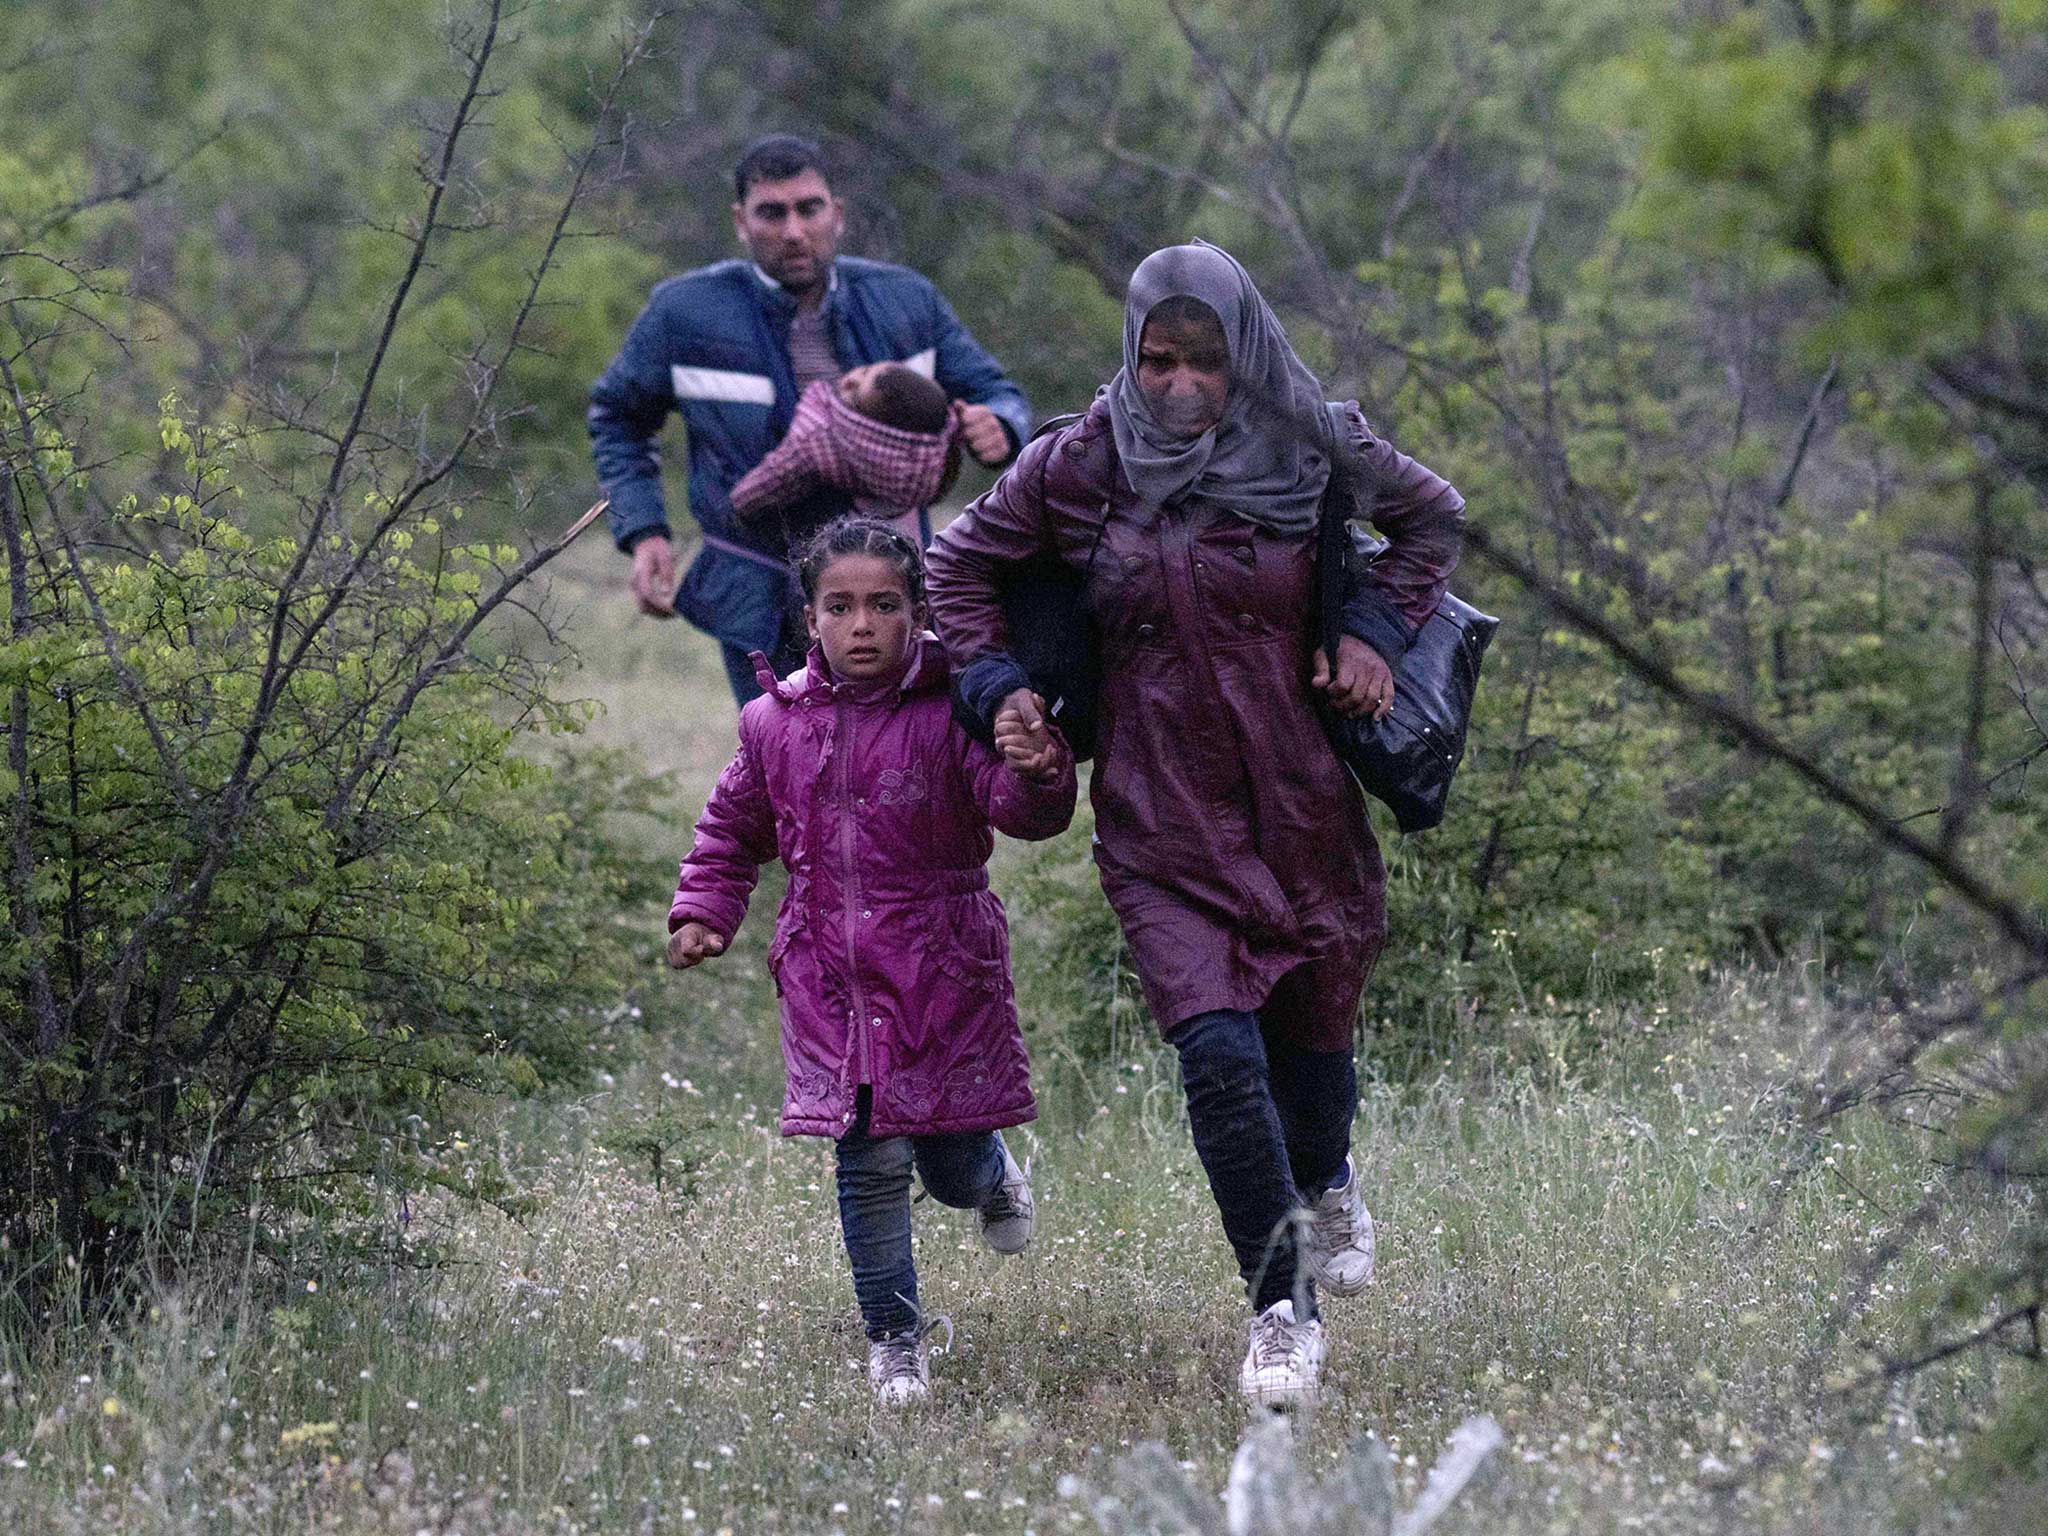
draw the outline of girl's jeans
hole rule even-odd
[[[991,1131],[880,1138],[870,1138],[871,1092],[865,1085],[858,1090],[855,1120],[837,1144],[837,1192],[843,1233],[860,1311],[870,1340],[912,1331],[920,1321],[912,1253],[910,1184],[913,1164],[927,1191],[943,1205],[964,1209],[979,1209],[993,1194],[1003,1178],[1005,1158],[1001,1136]]]
[[[1277,1039],[1272,1020],[1251,1013],[1224,1010],[1197,1015],[1180,1023],[1166,1036],[1178,1051],[1194,1141],[1255,1310],[1261,1311],[1282,1299],[1295,1298],[1298,1317],[1316,1316],[1312,1281],[1299,1262],[1293,1213],[1327,1189],[1342,1171],[1358,1101],[1356,1074],[1351,1052],[1307,1052]]]

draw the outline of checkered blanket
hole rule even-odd
[[[946,466],[947,450],[959,432],[957,409],[941,433],[917,433],[889,426],[864,416],[840,399],[832,381],[816,381],[802,393],[786,437],[731,488],[730,502],[737,515],[748,519],[798,503],[823,485],[849,493],[862,513],[885,517],[927,506],[935,497]]]

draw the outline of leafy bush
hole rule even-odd
[[[1071,828],[1058,839],[1028,847],[1010,888],[1012,956],[1020,1017],[1035,1061],[1094,1062],[1120,1060],[1156,1039],[1156,1028],[1145,1006],[1116,917],[1104,898],[1090,848],[1094,816],[1084,790]]]
[[[253,536],[234,441],[208,437],[167,413],[162,440],[182,462],[185,489],[121,509],[118,531],[135,554],[81,557],[75,580],[16,571],[3,679],[14,692],[16,761],[4,778],[13,855],[31,880],[9,891],[0,1031],[20,1068],[0,1083],[0,1158],[16,1171],[0,1201],[12,1264],[45,1263],[56,1249],[106,1271],[152,1234],[286,1245],[298,1216],[370,1217],[372,1180],[399,1189],[437,1183],[490,1194],[475,1158],[449,1157],[448,1108],[470,1093],[526,1093],[576,1077],[619,966],[628,864],[603,821],[645,792],[602,754],[550,768],[520,749],[523,737],[576,729],[578,713],[547,698],[545,674],[517,656],[441,658],[514,551],[451,542],[431,517],[387,538],[381,559],[356,537],[323,539],[293,591],[298,541]],[[276,632],[308,641],[301,666],[268,688],[265,670]]]
[[[171,1265],[224,1244],[288,1261],[304,1237],[377,1240],[388,1191],[442,1185],[477,1198],[508,1199],[510,1189],[460,1134],[463,1107],[480,1095],[527,1094],[579,1076],[620,968],[628,862],[606,819],[645,804],[649,784],[601,753],[551,767],[526,742],[576,730],[582,714],[552,697],[549,665],[489,640],[486,622],[508,605],[541,620],[543,656],[555,637],[523,589],[595,516],[526,550],[460,539],[459,486],[511,501],[530,522],[536,503],[500,465],[478,463],[516,414],[496,402],[607,132],[609,93],[587,102],[598,126],[581,156],[567,152],[553,216],[498,228],[460,174],[499,40],[500,6],[449,22],[455,103],[419,148],[417,212],[367,244],[354,278],[382,287],[367,344],[320,390],[235,401],[197,420],[166,395],[144,454],[118,382],[101,376],[133,314],[121,275],[92,267],[76,215],[127,193],[0,223],[0,508],[8,566],[0,663],[8,723],[0,1029],[10,1065],[0,1085],[0,1280],[33,1316],[57,1287],[108,1295],[145,1253]],[[524,289],[463,315],[468,351],[447,358],[449,297],[416,293],[458,216],[467,241],[524,270]],[[409,420],[409,384],[384,381],[396,348],[440,354],[456,410]],[[612,91],[645,40],[629,34]]]

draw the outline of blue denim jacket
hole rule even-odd
[[[787,344],[796,301],[749,262],[733,258],[683,274],[657,285],[611,364],[593,387],[587,421],[614,538],[624,551],[653,531],[668,532],[655,440],[672,408],[684,417],[689,454],[688,505],[706,540],[675,594],[678,614],[742,650],[774,650],[787,596],[786,555],[772,537],[741,525],[729,505],[729,488],[783,438],[798,396]],[[830,337],[842,367],[899,360],[935,379],[952,397],[987,406],[1004,422],[1016,447],[1030,436],[1031,414],[1024,395],[966,329],[929,279],[900,266],[842,256],[835,261],[825,306]],[[843,494],[827,491],[796,512],[793,521],[809,525],[851,508]]]

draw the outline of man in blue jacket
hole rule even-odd
[[[784,672],[800,660],[784,643],[788,553],[776,531],[750,529],[732,513],[728,489],[785,435],[804,387],[859,365],[903,361],[964,402],[963,441],[975,458],[993,467],[1010,459],[1030,434],[1031,416],[1025,397],[974,339],[930,281],[907,268],[837,255],[845,215],[828,182],[817,145],[779,134],[753,144],[735,168],[734,230],[749,256],[715,263],[659,283],[614,360],[593,387],[588,425],[616,543],[633,557],[632,588],[641,611],[664,619],[678,613],[720,640],[734,697],[743,705],[758,692],[747,653],[765,651]],[[689,502],[703,545],[678,585],[654,442],[672,407],[684,417],[689,451]],[[842,493],[826,490],[792,513],[788,527],[805,531],[851,507]]]

